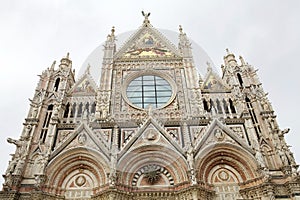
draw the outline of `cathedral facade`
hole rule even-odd
[[[24,127],[19,139],[8,138],[7,141],[15,145],[16,149],[3,176],[5,180],[0,195],[0,199],[10,200],[37,199],[57,200],[61,199],[100,200],[116,199],[125,200],[235,200],[239,199],[250,200],[300,200],[300,178],[297,164],[284,138],[289,129],[279,129],[274,111],[253,66],[247,64],[241,56],[237,62],[234,54],[227,50],[221,76],[208,64],[206,76],[200,76],[194,62],[191,43],[181,27],[178,34],[179,40],[178,45],[173,44],[157,29],[153,27],[149,20],[149,13],[144,13],[144,23],[128,39],[126,43],[117,50],[115,31],[113,27],[104,45],[100,80],[94,81],[89,65],[83,75],[76,80],[69,55],[61,59],[59,64],[54,63],[40,75],[40,79],[30,103],[30,108],[24,123]]]

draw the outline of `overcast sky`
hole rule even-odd
[[[136,29],[141,26],[143,19],[140,11],[151,12],[150,20],[153,27],[178,31],[178,24],[182,25],[185,32],[206,51],[218,69],[222,63],[226,47],[237,56],[242,55],[246,61],[258,69],[259,76],[265,90],[268,94],[271,101],[281,129],[289,127],[292,131],[286,136],[288,144],[293,145],[292,150],[295,154],[296,160],[300,164],[300,108],[299,104],[300,70],[299,60],[300,56],[300,1],[283,0],[210,0],[204,1],[194,0],[153,0],[149,1],[139,0],[118,1],[114,0],[104,1],[46,0],[42,1],[38,0],[19,1],[13,0],[0,0],[0,90],[1,94],[0,103],[0,173],[4,174],[10,158],[9,154],[14,153],[16,147],[6,142],[6,137],[19,138],[24,120],[29,108],[28,98],[32,98],[38,79],[37,75],[50,66],[54,60],[58,61],[69,52],[73,63],[73,67],[78,72],[85,60],[92,51],[104,41],[112,26],[116,26],[116,34]],[[0,184],[4,182],[1,178]]]

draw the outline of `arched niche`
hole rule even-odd
[[[77,147],[66,151],[54,158],[49,164],[46,170],[47,177],[48,177],[47,181],[45,185],[45,190],[50,193],[63,196],[67,199],[73,199],[88,198],[100,191],[101,186],[107,184],[107,173],[109,173],[108,161],[105,156],[94,150],[86,148]]]
[[[232,200],[241,198],[239,191],[240,189],[240,184],[248,180],[254,179],[258,176],[257,171],[257,164],[254,157],[252,153],[236,145],[230,144],[213,144],[201,150],[199,154],[196,156],[196,160],[197,180],[202,181],[210,185],[212,185],[216,193],[216,198],[221,199]]]

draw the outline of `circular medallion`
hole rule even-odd
[[[222,170],[223,171],[219,172],[218,177],[223,181],[227,181],[229,179],[229,175],[226,171]]]
[[[81,176],[78,176],[75,180],[76,185],[80,187],[84,185],[86,183],[86,179],[83,175],[79,175]]]

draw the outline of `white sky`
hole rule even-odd
[[[139,0],[118,1],[114,0],[105,1],[91,0],[87,1],[73,0],[30,0],[26,1],[6,0],[0,0],[0,99],[0,173],[4,174],[10,158],[9,154],[14,153],[16,147],[6,142],[6,137],[19,138],[24,120],[29,108],[28,97],[32,99],[39,75],[57,59],[57,62],[69,52],[75,69],[78,73],[81,66],[89,54],[104,41],[112,26],[116,26],[116,34],[135,29],[141,26],[143,19],[140,11],[151,12],[150,20],[153,27],[178,31],[178,24],[182,25],[185,32],[205,50],[218,68],[222,63],[226,47],[237,56],[242,55],[247,62],[259,69],[258,74],[265,90],[268,94],[271,101],[281,129],[290,127],[292,131],[286,136],[288,144],[293,145],[292,150],[295,154],[296,160],[300,164],[300,121],[298,117],[300,112],[300,97],[299,93],[300,81],[299,75],[300,69],[299,63],[300,51],[300,1],[265,0],[209,0],[205,1],[191,0],[153,0],[149,1]],[[0,185],[4,180],[0,179]]]

